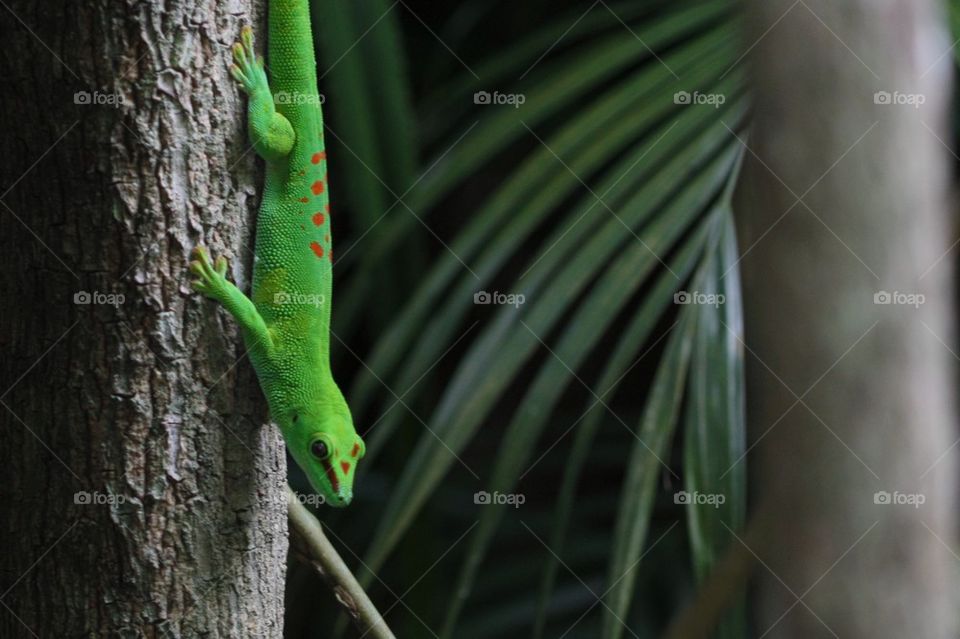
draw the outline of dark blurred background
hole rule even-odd
[[[399,637],[430,636],[446,628],[455,637],[532,636],[597,637],[602,624],[620,616],[635,636],[655,636],[694,588],[694,563],[706,564],[721,545],[719,518],[738,528],[745,508],[742,415],[738,406],[685,406],[683,374],[692,355],[676,336],[694,334],[683,308],[739,326],[738,277],[731,252],[723,250],[738,142],[729,132],[742,130],[745,113],[738,27],[732,3],[599,2],[340,3],[317,1],[314,16],[331,167],[333,215],[337,241],[334,365],[370,451],[358,477],[356,504],[345,512],[320,511],[346,561],[368,580],[372,596]],[[728,441],[709,463],[735,467],[722,481],[729,500],[698,523],[699,546],[692,556],[683,503],[675,503],[684,483],[684,423],[691,429],[712,410],[724,413],[714,436]],[[316,622],[336,613],[320,582],[302,565],[292,560],[287,609],[288,637],[319,637]],[[709,270],[734,266],[712,294],[728,298],[727,310],[673,303]],[[739,358],[722,352],[713,379],[739,393]],[[522,495],[520,507],[475,504],[477,491]],[[524,304],[473,304],[479,291],[523,296]],[[620,590],[629,604],[605,603]],[[717,354],[704,349],[693,355],[697,362]],[[307,490],[302,477],[294,475],[292,485]],[[653,382],[662,396],[650,399]]]

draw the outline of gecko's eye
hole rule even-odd
[[[316,458],[320,460],[326,459],[329,455],[329,449],[326,443],[320,439],[312,441],[310,448],[311,454]]]
[[[292,421],[293,423],[297,423],[299,419],[299,414],[297,414],[295,413],[292,417]]]

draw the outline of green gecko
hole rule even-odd
[[[231,73],[249,97],[248,128],[253,147],[266,163],[266,176],[257,225],[252,292],[250,299],[226,278],[227,260],[221,255],[213,263],[204,247],[194,248],[190,271],[198,278],[191,283],[197,291],[219,302],[237,321],[274,421],[278,424],[290,453],[328,504],[339,508],[352,501],[354,472],[366,448],[355,430],[348,405],[331,374],[329,353],[332,270],[333,265],[323,126],[307,0],[269,0],[269,56],[272,90],[265,73],[263,59],[255,56],[252,29],[243,28],[240,42],[234,45]]]

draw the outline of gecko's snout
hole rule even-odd
[[[339,506],[346,506],[350,504],[353,498],[353,494],[352,490],[341,489],[337,494],[336,498],[338,503],[336,504]]]

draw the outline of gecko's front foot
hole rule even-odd
[[[237,321],[244,332],[244,337],[249,349],[257,349],[264,354],[268,353],[274,338],[253,303],[231,282],[226,277],[228,263],[226,257],[220,256],[212,263],[208,252],[204,247],[198,246],[193,251],[189,269],[198,278],[192,281],[192,285],[195,290],[219,302]]]
[[[241,30],[241,41],[234,44],[232,48],[234,62],[230,68],[231,73],[247,94],[252,96],[261,91],[269,92],[268,80],[264,68],[264,59],[256,55],[254,48],[253,32],[251,27],[247,26]]]
[[[228,263],[224,256],[217,257],[215,262],[211,262],[209,253],[206,248],[199,246],[193,249],[192,256],[193,260],[189,266],[191,272],[199,279],[192,280],[192,285],[195,290],[213,299],[223,302],[229,293],[229,283],[226,278]]]

